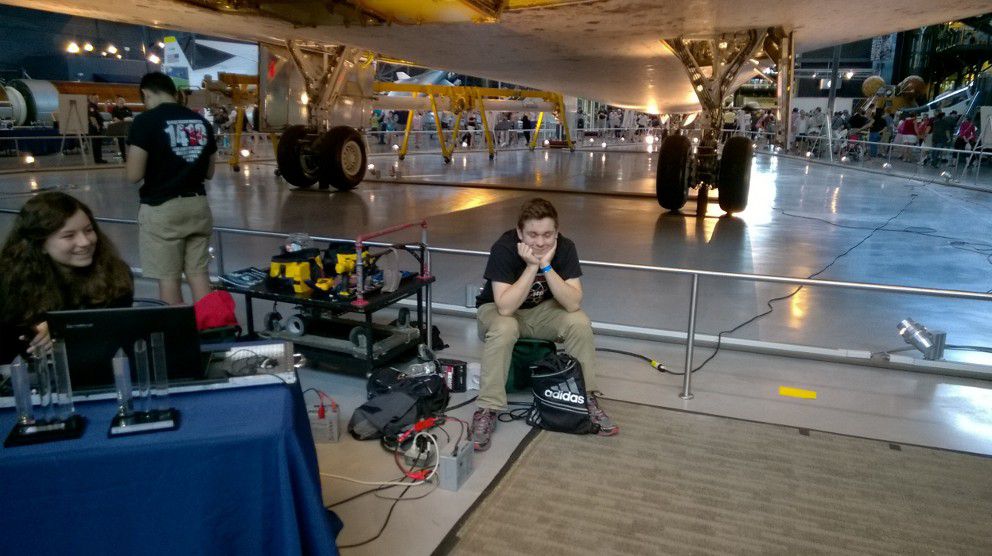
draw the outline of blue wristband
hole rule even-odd
[[[540,272],[545,274],[552,270],[552,266],[550,264],[542,268],[540,268]]]

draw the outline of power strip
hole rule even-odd
[[[435,438],[434,444],[422,437],[413,442],[409,448],[403,454],[405,464],[408,466],[414,466],[426,468],[433,467],[437,455],[435,449],[437,436],[429,435]]]

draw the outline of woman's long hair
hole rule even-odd
[[[24,204],[0,252],[0,318],[12,324],[32,325],[39,321],[46,311],[101,306],[129,294],[133,294],[133,280],[129,268],[107,236],[101,231],[89,207],[70,195],[59,192],[46,192],[35,197]],[[63,227],[68,219],[79,211],[83,211],[89,219],[97,238],[92,264],[84,268],[68,268],[55,262],[43,249],[46,240]]]

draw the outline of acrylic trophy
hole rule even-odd
[[[85,419],[75,413],[72,397],[72,392],[64,343],[56,340],[53,347],[42,354],[31,358],[27,363],[18,356],[11,366],[11,379],[18,420],[4,442],[4,447],[33,444],[51,441],[79,438],[85,430]],[[33,405],[29,367],[37,378],[39,405],[36,411]]]
[[[113,370],[117,393],[118,409],[112,421],[108,435],[112,437],[132,434],[177,429],[179,422],[179,414],[176,409],[169,407],[168,392],[168,381],[166,371],[164,337],[163,333],[152,333],[151,338],[151,351],[155,383],[153,391],[150,380],[148,350],[146,340],[140,339],[134,343],[135,374],[136,386],[132,384],[132,378],[129,361],[123,350],[119,349],[113,360]]]

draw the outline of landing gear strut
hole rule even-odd
[[[718,190],[720,208],[728,213],[742,212],[747,206],[752,148],[751,139],[741,136],[729,138],[721,148],[720,141],[723,99],[736,87],[735,82],[749,59],[753,60],[764,45],[767,56],[778,60],[771,52],[779,52],[778,43],[785,35],[771,28],[767,31],[751,30],[741,33],[727,34],[711,39],[688,39],[681,37],[663,42],[683,64],[702,107],[700,115],[702,133],[694,147],[686,136],[670,136],[663,141],[659,154],[656,181],[657,197],[660,205],[667,210],[679,211],[687,201],[689,189],[698,187],[699,208],[705,213],[705,197],[711,187]]]

